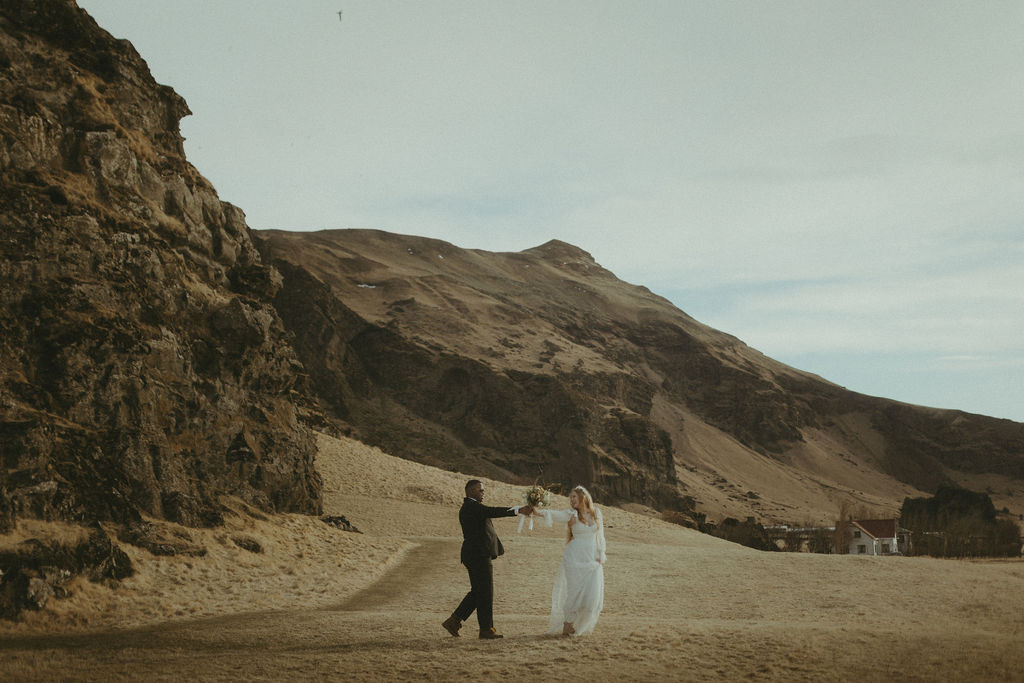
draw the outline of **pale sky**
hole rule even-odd
[[[78,0],[106,30],[133,43],[158,80],[184,96],[194,114],[181,122],[188,159],[258,229],[370,228],[442,239],[464,248],[517,252],[556,238],[580,246],[623,280],[647,286],[695,317],[776,359],[865,394],[1024,421],[1024,2],[706,0],[632,1],[225,0]]]

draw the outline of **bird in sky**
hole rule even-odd
[[[339,21],[342,21],[343,10],[339,10],[337,13],[339,17]]]

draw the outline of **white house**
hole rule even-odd
[[[899,528],[897,519],[878,519],[874,520],[851,520],[848,527],[849,554],[860,555],[904,555],[909,549],[910,533],[907,529]]]

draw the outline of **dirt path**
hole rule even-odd
[[[420,592],[429,576],[442,574],[436,560],[455,542],[447,539],[417,539],[417,545],[407,553],[403,561],[379,581],[338,606],[311,610],[251,612],[219,617],[167,623],[143,628],[110,630],[79,634],[8,636],[0,640],[0,652],[6,657],[18,658],[20,653],[39,652],[57,652],[98,653],[133,650],[166,650],[213,649],[234,643],[248,647],[263,647],[262,636],[279,628],[286,634],[290,627],[316,621],[319,615],[370,612],[399,612],[410,597]]]
[[[366,611],[402,611],[402,601],[409,602],[409,598],[418,593],[432,594],[431,587],[450,578],[450,568],[445,560],[456,555],[459,551],[458,539],[436,538],[417,538],[412,540],[417,545],[407,552],[403,561],[379,581],[342,604],[338,609],[351,612]]]

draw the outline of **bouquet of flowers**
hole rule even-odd
[[[523,493],[522,498],[525,505],[529,505],[535,509],[550,505],[550,491],[539,485],[536,484]],[[528,518],[524,515],[520,515],[520,519],[517,533],[521,533],[524,521]],[[529,530],[533,531],[533,519],[531,515],[529,518]]]
[[[541,507],[550,505],[550,491],[539,485],[534,485],[524,493],[522,497],[525,504],[535,507]]]

